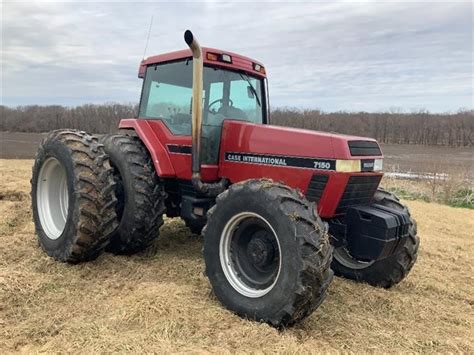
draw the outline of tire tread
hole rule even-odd
[[[109,241],[109,236],[115,228],[115,209],[116,199],[113,191],[115,184],[112,175],[113,171],[106,153],[97,138],[83,131],[68,129],[63,129],[50,132],[43,140],[37,153],[33,170],[33,174],[41,169],[39,158],[45,155],[45,145],[54,141],[59,142],[68,147],[77,185],[73,187],[78,207],[74,210],[72,218],[76,225],[76,236],[70,236],[71,241],[64,249],[47,250],[39,237],[39,243],[48,254],[57,260],[65,262],[76,263],[94,259],[102,252]],[[39,222],[34,224],[38,235],[43,232]]]
[[[120,134],[111,134],[103,136],[101,140],[107,148],[112,145],[119,153],[121,157],[127,164],[131,174],[131,179],[129,187],[132,193],[136,208],[133,219],[126,221],[128,230],[133,232],[127,235],[121,235],[119,226],[116,232],[112,235],[108,250],[114,253],[121,254],[132,254],[143,250],[150,246],[158,237],[159,233],[159,228],[164,224],[163,215],[165,212],[165,200],[167,196],[156,172],[150,154],[138,137],[130,135]],[[116,180],[119,174],[116,168],[113,168]]]
[[[258,191],[265,191],[267,197],[278,206],[282,214],[286,215],[292,222],[294,226],[296,240],[302,260],[300,261],[296,291],[288,296],[288,304],[276,314],[269,315],[267,319],[255,319],[267,322],[274,326],[279,328],[291,326],[305,318],[309,315],[320,305],[327,295],[327,288],[333,277],[333,273],[330,267],[332,256],[332,247],[329,242],[327,227],[317,215],[315,204],[306,200],[302,193],[283,184],[274,182],[268,179],[253,179],[237,183],[231,186],[217,197],[216,204],[208,212],[208,222],[202,231],[205,239],[210,224],[214,223],[214,212],[227,203],[229,199],[237,198],[243,189],[247,189],[253,192]],[[312,233],[317,233],[317,237],[311,237]]]

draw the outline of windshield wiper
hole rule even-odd
[[[261,104],[257,93],[255,89],[251,83],[249,78],[248,75],[245,74],[245,78],[244,75],[241,73],[239,73],[242,79],[246,80],[256,99],[258,106],[261,107]]]

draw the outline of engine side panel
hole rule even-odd
[[[256,125],[238,121],[225,121],[222,133],[220,156],[219,176],[228,178],[233,183],[248,179],[266,177],[282,182],[307,194],[313,175],[328,175],[324,191],[318,198],[318,211],[321,217],[328,218],[334,217],[351,177],[356,176],[367,176],[382,177],[381,173],[368,172],[364,173],[347,173],[335,171],[335,159],[361,159],[358,157],[352,156],[347,141],[360,138],[348,136],[337,136],[328,133],[316,132],[265,125]]]

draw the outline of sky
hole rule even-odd
[[[143,56],[152,15],[154,20],[145,56],[186,48],[182,34],[189,27],[202,45],[239,53],[264,63],[268,75],[271,106],[338,111],[428,110],[432,112],[457,112],[460,108],[473,110],[473,6],[471,2],[398,1],[288,2],[255,1],[249,2],[132,2],[120,1],[82,2],[10,1],[1,2],[1,104],[10,106],[34,104],[75,105],[106,102],[135,103],[139,100],[141,81],[137,76],[139,63]]]

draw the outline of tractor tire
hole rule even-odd
[[[97,138],[82,131],[66,129],[51,131],[42,142],[36,155],[32,172],[31,191],[33,217],[39,244],[46,253],[58,261],[76,263],[94,259],[102,252],[109,241],[109,236],[116,227],[116,218],[113,171],[108,158]]]
[[[415,220],[410,217],[409,235],[406,239],[405,244],[398,253],[384,259],[378,261],[366,262],[359,261],[351,257],[345,248],[341,247],[335,250],[333,260],[332,267],[336,275],[346,278],[361,282],[365,282],[373,286],[389,288],[402,281],[409,273],[416,261],[420,242],[417,233],[417,225]],[[382,189],[378,189],[374,196],[373,203],[396,209],[410,214],[407,206],[402,204],[398,198],[393,194]]]
[[[279,328],[290,326],[310,315],[322,302],[326,296],[326,291],[333,275],[331,268],[332,250],[328,237],[327,227],[317,215],[315,204],[308,202],[302,194],[285,185],[264,179],[249,180],[232,185],[217,197],[216,205],[209,210],[207,223],[203,230],[206,273],[216,296],[224,306],[243,317],[268,323]]]
[[[163,215],[165,211],[165,202],[166,196],[164,189],[156,172],[149,153],[139,138],[123,134],[110,134],[102,137],[101,141],[104,145],[105,152],[109,155],[113,169],[116,185],[115,193],[118,201],[116,207],[118,226],[111,236],[107,251],[117,254],[132,254],[143,250],[150,246],[159,235],[159,229],[163,224]]]

